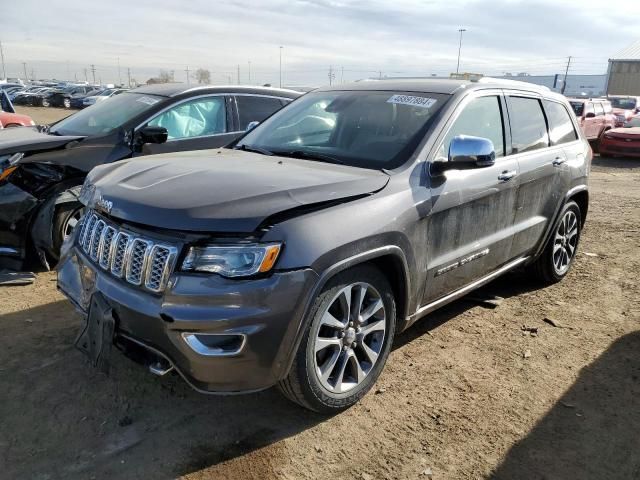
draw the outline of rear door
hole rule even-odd
[[[286,104],[289,103],[288,99],[284,99],[279,97],[266,96],[262,95],[240,94],[234,96],[237,115],[239,130],[245,131],[250,123],[263,121]]]
[[[567,160],[562,145],[549,143],[548,123],[543,109],[542,100],[539,96],[526,94],[508,93],[507,101],[511,132],[511,154],[518,162],[520,170],[520,181],[517,194],[515,219],[511,257],[525,256],[533,250],[544,233],[555,212],[561,187],[562,178],[560,174]]]
[[[599,102],[594,102],[595,117],[594,128],[594,134],[597,139],[600,135],[605,127],[605,113],[604,106]]]
[[[493,142],[496,154],[496,162],[493,166],[463,170],[447,170],[442,176],[430,176],[432,206],[427,225],[428,248],[427,279],[423,303],[428,303],[456,290],[491,272],[510,260],[511,242],[518,182],[518,163],[516,158],[505,156],[505,147],[509,143],[505,104],[500,91],[490,91],[471,95],[460,104],[445,128],[432,161],[443,161],[447,158],[450,143],[455,136],[466,135],[487,138]]]
[[[597,121],[595,115],[595,107],[593,102],[585,102],[583,131],[587,139],[592,140],[597,137]]]
[[[217,148],[225,146],[238,137],[240,133],[234,120],[230,114],[232,110],[230,107],[231,97],[223,95],[208,95],[184,100],[162,110],[142,126],[157,126],[166,128],[168,132],[168,140],[163,144],[145,144],[137,155],[155,154],[169,152]]]

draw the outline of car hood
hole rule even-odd
[[[87,202],[89,206],[110,205],[111,215],[122,220],[159,228],[197,232],[251,233],[257,230],[269,216],[297,209],[304,210],[351,199],[376,192],[387,184],[389,176],[383,172],[333,164],[263,155],[227,149],[221,149],[158,155],[140,159],[126,160],[95,168],[88,176],[86,186],[94,190]]]
[[[606,132],[606,135],[612,136],[618,138],[630,138],[640,136],[640,127],[633,127],[629,128],[618,128],[612,129]]]
[[[15,153],[22,152],[20,153],[34,152],[51,149],[60,148],[73,141],[81,140],[86,137],[80,136],[62,136],[50,135],[43,133],[36,127],[24,127],[22,128],[13,128],[5,129],[0,132],[0,155]]]

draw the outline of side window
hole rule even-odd
[[[250,122],[256,121],[261,122],[283,106],[279,98],[274,98],[255,96],[237,96],[236,99],[238,108],[240,127],[241,131],[246,129]]]
[[[509,114],[511,129],[513,153],[521,153],[544,148],[549,146],[549,142],[546,123],[539,99],[522,97],[509,97]]]
[[[602,105],[603,104],[597,103],[593,105],[595,106],[595,112],[596,116],[600,116],[604,115],[604,109]]]
[[[464,135],[486,138],[492,141],[495,149],[496,157],[500,157],[504,156],[504,132],[500,100],[498,96],[487,96],[474,99],[464,108],[449,129],[438,151],[437,158],[447,158],[451,141],[457,136]]]
[[[544,100],[544,105],[549,123],[550,138],[553,145],[571,142],[578,138],[568,111],[562,104],[556,102]]]
[[[589,102],[589,103],[586,104],[584,113],[585,115],[585,116],[590,113],[594,113],[595,114],[594,104]]]
[[[147,125],[163,127],[167,129],[169,139],[177,139],[190,138],[209,135],[225,133],[227,131],[225,107],[225,101],[223,96],[217,96],[215,97],[201,98],[179,104],[160,114],[147,123]]]

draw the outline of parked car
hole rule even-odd
[[[73,95],[70,100],[70,108],[80,109],[84,108],[84,101],[86,98],[96,96],[102,93],[105,90],[102,88],[95,88],[86,93],[82,93]]]
[[[354,404],[372,387],[384,366],[395,335],[430,312],[517,267],[527,267],[545,283],[562,281],[573,263],[588,209],[587,179],[592,153],[564,97],[528,83],[483,79],[475,83],[459,80],[386,80],[328,87],[306,94],[249,131],[232,148],[170,154],[100,166],[90,172],[79,196],[88,209],[80,227],[66,242],[58,273],[58,286],[87,319],[77,344],[98,366],[106,366],[113,342],[125,351],[144,351],[152,372],[161,375],[175,369],[198,391],[230,393],[260,390],[277,384],[288,398],[311,410],[332,414]]]
[[[11,101],[6,92],[6,90],[0,90],[0,128],[5,128],[25,126],[32,126],[36,124],[29,116],[16,113]]]
[[[635,115],[640,112],[640,97],[632,96],[607,96],[613,107],[613,112],[616,117],[615,127],[617,128],[621,127]]]
[[[98,94],[91,96],[85,97],[82,103],[83,107],[84,108],[106,100],[111,97],[118,95],[124,92],[126,90],[122,89],[113,88],[104,90]]]
[[[602,133],[614,127],[615,121],[612,111],[612,105],[608,100],[602,99],[594,99],[570,98],[569,102],[578,120],[578,124],[583,132],[586,139],[590,141],[596,150]]]
[[[73,96],[85,96],[90,92],[95,90],[95,86],[85,85],[75,85],[56,89],[49,91],[42,101],[42,106],[47,107],[58,107],[71,108],[71,104]]]
[[[635,117],[625,123],[623,127],[610,130],[604,134],[600,142],[600,155],[632,157],[640,157],[640,117]]]
[[[57,258],[62,239],[71,232],[81,212],[77,196],[86,173],[97,165],[154,153],[182,151],[223,146],[239,137],[251,121],[260,121],[298,96],[298,92],[276,89],[240,87],[193,87],[177,84],[144,87],[124,93],[66,118],[47,128],[7,129],[0,132],[0,213],[0,262],[0,268],[20,268],[31,244],[45,265]]]
[[[43,100],[48,94],[52,89],[51,87],[35,86],[33,87],[29,87],[21,92],[17,92],[15,96],[12,101],[17,105],[34,106],[42,106]]]

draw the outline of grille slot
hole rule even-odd
[[[92,211],[88,211],[82,222],[82,226],[78,239],[78,245],[100,268],[135,285],[141,285],[154,292],[161,292],[165,288],[177,256],[177,247],[157,243],[150,239],[139,236],[124,230],[102,218]]]

